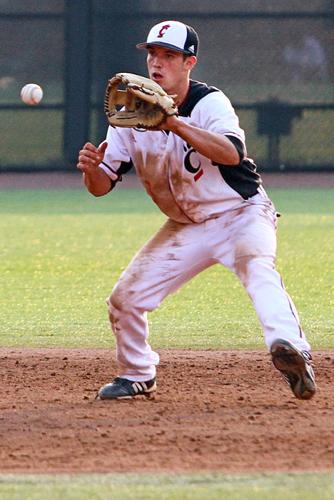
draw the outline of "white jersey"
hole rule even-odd
[[[244,131],[240,128],[238,118],[228,98],[220,90],[191,80],[188,96],[184,104],[179,108],[179,118],[185,122],[208,131],[228,136],[237,147],[240,157],[240,164],[234,167],[215,164],[210,160],[197,152],[179,136],[171,132],[109,127],[106,139],[108,143],[104,161],[100,166],[113,181],[117,180],[115,173],[121,175],[134,167],[147,192],[163,213],[173,220],[183,223],[199,223],[219,216],[228,211],[240,208],[252,198],[252,203],[267,203],[268,199],[261,185],[261,180],[254,163],[246,157],[246,152]]]
[[[290,341],[297,349],[309,351],[310,347],[300,326],[297,312],[283,285],[282,279],[275,268],[276,244],[276,215],[275,208],[265,193],[254,163],[246,157],[244,134],[231,103],[223,93],[200,83],[192,81],[186,102],[178,109],[181,119],[197,127],[227,136],[236,147],[240,157],[240,164],[234,167],[215,164],[209,159],[199,154],[188,144],[175,134],[162,131],[143,131],[123,128],[109,129],[107,137],[108,145],[102,167],[114,182],[133,166],[150,196],[169,218],[159,230],[134,257],[117,282],[108,301],[110,321],[116,337],[119,376],[135,382],[147,382],[155,377],[159,356],[147,342],[149,332],[146,313],[156,309],[169,294],[173,293],[195,276],[215,263],[219,263],[236,274],[249,294],[262,326],[268,348],[278,339]]]

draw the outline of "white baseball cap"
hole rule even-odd
[[[178,21],[170,20],[172,21],[164,21],[152,27],[145,42],[137,44],[136,47],[140,49],[146,49],[152,45],[168,48],[189,55],[197,55],[199,42],[198,36],[195,30],[190,26]]]

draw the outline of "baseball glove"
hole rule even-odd
[[[106,114],[109,124],[114,127],[153,129],[160,125],[168,116],[176,115],[178,111],[174,101],[173,96],[168,95],[157,83],[147,78],[137,75],[129,73],[119,73],[109,80],[105,93],[104,110]]]

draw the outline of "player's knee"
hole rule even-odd
[[[234,267],[235,272],[241,280],[243,282],[247,282],[252,275],[259,269],[263,266],[265,261],[264,257],[260,257],[255,255],[245,255],[235,260]]]
[[[276,274],[275,267],[274,259],[270,256],[248,256],[237,260],[235,263],[235,272],[247,290],[250,291],[253,287],[270,279],[272,274]]]
[[[132,314],[136,315],[155,310],[161,304],[161,297],[157,294],[152,293],[152,291],[148,286],[147,288],[143,287],[139,290],[135,290],[131,283],[127,283],[123,280],[120,280],[116,285],[107,301],[109,312],[117,316],[125,314]]]
[[[247,288],[249,281],[250,261],[251,263],[252,257],[250,256],[244,256],[235,260],[234,267],[235,272],[238,277],[245,287]]]
[[[120,312],[124,309],[125,303],[125,295],[116,288],[107,300],[107,302],[109,313],[114,313],[114,311],[118,311]]]
[[[129,312],[138,306],[135,295],[131,290],[128,290],[124,287],[120,285],[116,285],[116,286],[107,301],[109,312],[116,313],[124,313]]]

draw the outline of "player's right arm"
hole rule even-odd
[[[115,186],[112,180],[99,166],[104,158],[105,151],[107,147],[107,142],[103,142],[98,148],[88,141],[79,152],[77,168],[83,172],[84,182],[89,192],[95,196],[102,196],[110,192],[110,190]]]

